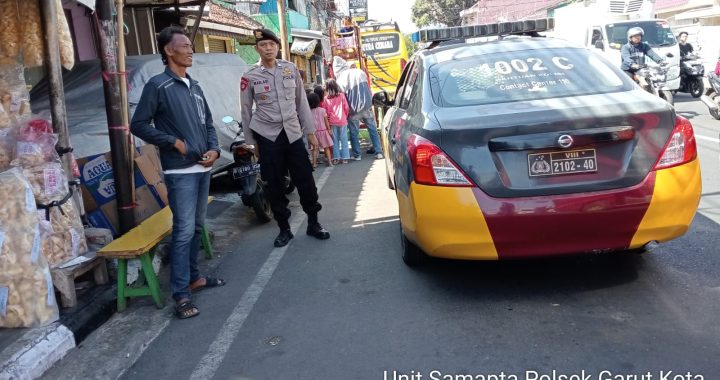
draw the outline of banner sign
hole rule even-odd
[[[360,22],[366,21],[368,16],[367,5],[367,0],[349,0],[349,13],[353,21]]]

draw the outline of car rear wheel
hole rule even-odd
[[[390,190],[395,190],[395,187],[389,173],[390,173],[388,166],[387,157],[385,160],[386,171],[386,175],[387,185]]]
[[[400,229],[401,246],[402,250],[402,258],[404,262],[407,266],[414,267],[419,267],[425,264],[427,260],[427,255],[416,245],[407,239],[407,238],[402,231],[402,226]]]

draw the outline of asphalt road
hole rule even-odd
[[[464,262],[436,261],[420,271],[407,268],[400,259],[399,228],[394,193],[386,188],[383,162],[370,159],[316,171],[323,207],[320,220],[332,233],[330,241],[318,241],[304,234],[305,219],[293,197],[295,238],[286,249],[273,249],[272,241],[277,231],[275,225],[244,225],[233,254],[224,257],[217,274],[228,280],[228,286],[199,293],[196,299],[202,315],[190,320],[172,320],[122,377],[126,379],[431,379],[491,379],[562,380],[561,375],[579,375],[576,379],[701,379],[720,379],[720,240],[718,225],[720,210],[720,189],[718,155],[720,122],[711,118],[702,104],[683,94],[677,96],[677,111],[692,120],[698,137],[704,184],[702,210],[685,236],[644,255],[628,254],[511,262]]]

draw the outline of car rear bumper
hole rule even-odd
[[[639,248],[652,241],[668,241],[685,233],[693,218],[699,202],[701,188],[699,162],[695,160],[687,164],[668,169],[652,172],[638,185],[628,188],[578,194],[517,198],[492,198],[477,188],[455,188],[428,186],[412,183],[408,195],[398,192],[401,219],[405,235],[431,256],[458,259],[491,260],[549,256]]]
[[[652,241],[665,242],[681,236],[687,231],[697,210],[701,194],[702,186],[699,160],[697,158],[690,163],[673,168],[657,171],[652,201],[631,242],[630,248],[638,248]]]

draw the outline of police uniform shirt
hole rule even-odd
[[[303,137],[303,135],[315,132],[314,120],[307,100],[302,81],[298,70],[292,63],[277,59],[275,68],[266,68],[259,62],[251,67],[249,71],[244,74],[241,80],[241,93],[240,97],[243,126],[272,141],[276,140],[280,133],[284,129],[288,138],[291,143]],[[255,140],[251,133],[245,133],[246,144],[255,144]],[[256,106],[256,111],[252,111],[253,102]]]

